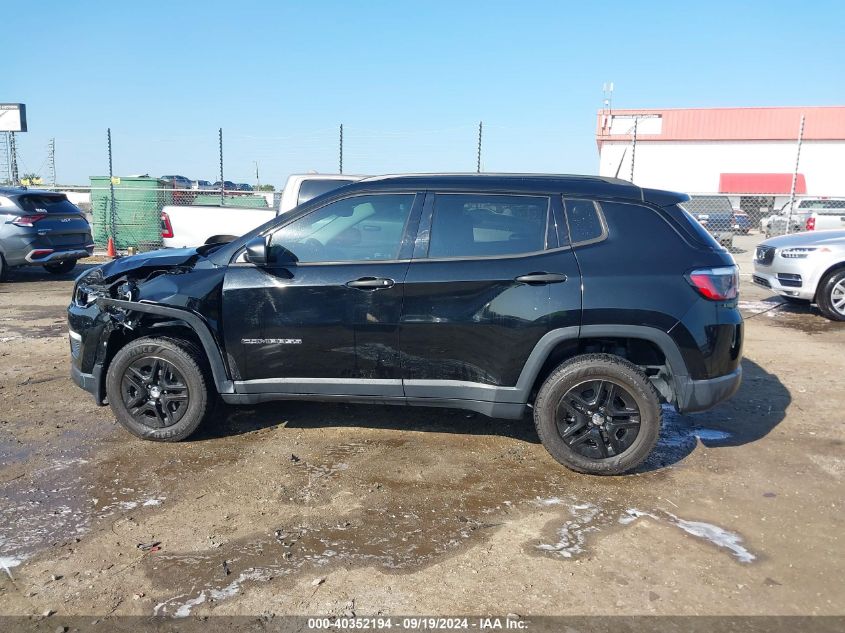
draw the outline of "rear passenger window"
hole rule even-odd
[[[571,243],[575,244],[601,238],[604,234],[604,230],[596,204],[589,200],[565,199],[564,203],[569,227]]]
[[[436,194],[430,237],[429,258],[503,256],[540,251],[545,248],[546,229],[549,212],[549,198],[538,196],[520,196],[465,194]]]

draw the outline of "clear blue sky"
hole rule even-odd
[[[845,3],[840,1],[786,2],[653,2],[441,1],[181,2],[73,2],[42,0],[31,10],[22,2],[4,10],[3,53],[0,63],[0,102],[26,102],[30,132],[20,136],[21,171],[44,171],[48,138],[56,137],[58,181],[85,183],[89,175],[107,173],[105,129],[112,127],[115,173],[182,174],[192,178],[217,179],[217,128],[224,128],[226,179],[253,182],[253,161],[259,161],[262,181],[280,185],[290,172],[337,170],[337,125],[345,125],[345,172],[474,171],[478,120],[485,124],[484,170],[595,173],[599,164],[593,130],[603,82],[615,82],[614,106],[622,108],[788,105],[840,105],[845,103]]]

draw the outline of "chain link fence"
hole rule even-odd
[[[117,250],[135,249],[138,253],[162,248],[162,233],[161,216],[163,208],[170,205],[197,206],[220,206],[231,207],[235,213],[238,208],[278,208],[280,192],[260,192],[239,190],[187,189],[174,188],[159,180],[142,177],[126,178],[115,178],[113,185],[108,177],[91,178],[91,187],[38,187],[63,193],[84,212],[90,224],[96,246],[102,248],[107,246],[110,236]]]
[[[118,250],[135,249],[138,253],[162,247],[161,211],[167,205],[231,207],[234,214],[238,208],[278,209],[282,191],[262,192],[239,189],[221,189],[195,184],[192,189],[176,188],[163,180],[147,177],[115,178],[113,182],[107,177],[95,177],[89,187],[40,187],[65,193],[71,201],[83,210],[92,226],[95,244],[104,249],[110,236]],[[781,194],[744,196],[707,193],[693,193],[683,207],[726,248],[731,248],[736,235],[760,235],[761,238],[808,230],[807,219],[822,212],[827,221],[821,228],[845,228],[845,197],[796,196],[790,215],[790,198]]]
[[[763,238],[821,228],[845,228],[845,196],[819,196],[795,195],[792,205],[790,196],[782,194],[731,195],[710,193],[691,193],[689,201],[683,204],[684,208],[712,235],[727,248],[731,246],[734,235],[760,234]],[[818,227],[815,222],[821,215],[824,220]]]

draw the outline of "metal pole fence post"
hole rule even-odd
[[[483,125],[483,121],[480,120],[478,130],[477,153],[477,173],[481,173],[481,165],[482,145]]]
[[[797,145],[795,167],[793,173],[791,187],[789,206],[789,210],[787,214],[785,233],[788,234],[791,229],[791,222],[795,197],[795,193],[799,166],[805,119],[805,114],[801,115]]]
[[[632,143],[632,154],[631,163],[630,180],[633,184],[634,179],[635,159],[637,138],[638,126],[638,118],[635,117],[634,121]]]
[[[223,138],[222,127],[218,130],[219,158],[219,166],[220,188],[220,203],[223,207],[225,203],[225,198],[224,191],[225,187],[224,180],[223,153]]]
[[[51,138],[49,143],[48,158],[48,168],[51,185],[55,186],[56,182],[55,155],[55,138]]]
[[[109,223],[110,237],[116,242],[115,196],[114,191],[113,160],[111,132],[109,127],[107,129],[107,143],[108,161],[109,177],[110,199],[110,219]]]
[[[339,131],[339,174],[343,174],[343,124],[340,124]]]
[[[19,178],[17,160],[16,139],[15,132],[9,132],[10,146],[10,169],[12,184],[14,186],[19,185]]]

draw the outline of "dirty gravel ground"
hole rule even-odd
[[[174,445],[149,443],[132,438],[70,381],[64,311],[72,284],[71,274],[58,279],[35,270],[15,271],[0,292],[0,614],[41,614],[50,609],[61,615],[406,614],[843,614],[843,526],[845,325],[826,322],[814,309],[789,307],[748,283],[751,237],[736,258],[744,265],[743,306],[747,321],[743,388],[733,400],[697,417],[667,414],[659,448],[644,468],[629,476],[598,478],[574,474],[555,463],[538,442],[530,421],[501,421],[449,410],[282,402],[241,409],[221,406],[213,422],[193,441]]]

